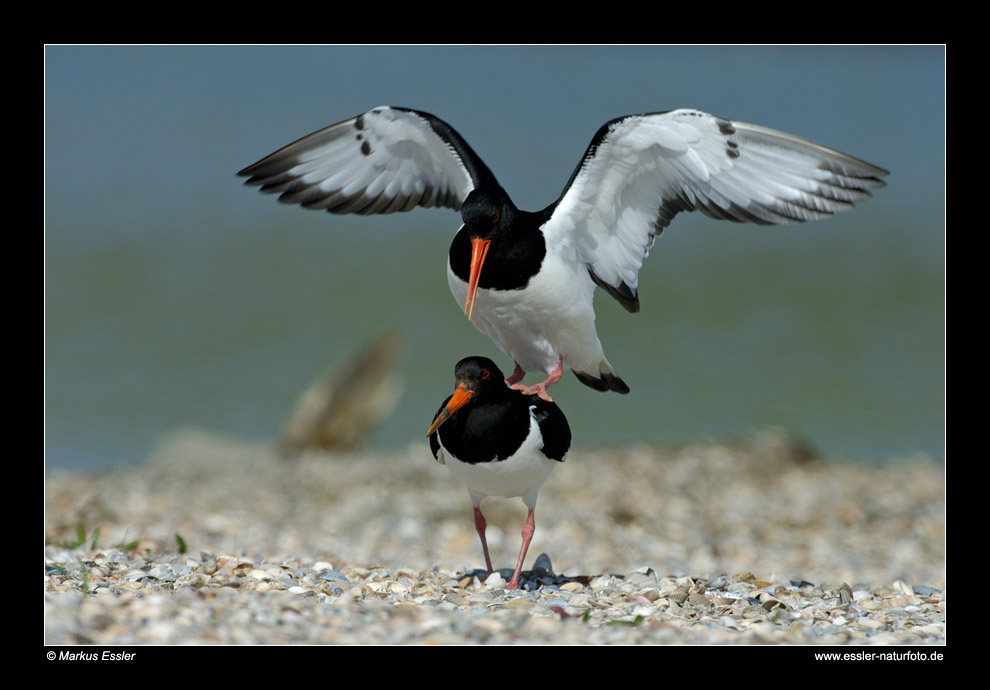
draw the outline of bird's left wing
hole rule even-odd
[[[717,219],[760,224],[794,223],[828,217],[870,197],[869,188],[881,187],[887,171],[847,155],[788,134],[748,124],[728,121],[696,110],[678,110],[662,113],[627,116],[610,121],[599,129],[556,204],[545,211],[551,215],[543,228],[549,243],[588,267],[593,279],[631,311],[638,311],[638,272],[656,237],[678,212],[696,210]]]
[[[417,206],[430,207],[441,206],[459,210],[468,193],[478,185],[494,181],[493,174],[456,131],[440,119],[428,113],[389,106],[380,106],[358,116],[330,126],[304,137],[240,171],[238,175],[248,177],[246,184],[260,186],[263,192],[280,194],[280,201],[339,214],[354,213],[366,215],[408,211]]]

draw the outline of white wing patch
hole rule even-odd
[[[442,206],[459,210],[464,199],[474,186],[468,171],[455,148],[435,131],[424,116],[415,112],[381,106],[358,116],[313,133],[283,148],[239,173],[250,177],[246,184],[261,185],[261,191],[280,194],[280,201],[338,213],[374,214],[407,211],[417,206],[429,207]]]
[[[794,223],[821,218],[852,208],[854,201],[869,198],[868,188],[880,187],[886,171],[849,156],[790,135],[760,127],[726,121],[696,110],[678,110],[667,113],[631,116],[613,121],[596,137],[544,229],[549,245],[559,247],[566,257],[586,263],[602,283],[617,288],[625,284],[635,296],[639,270],[656,236],[679,211],[699,210],[715,218],[762,224]]]

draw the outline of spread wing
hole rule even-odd
[[[478,185],[495,181],[492,173],[457,132],[443,121],[430,114],[403,108],[380,106],[358,116],[330,126],[304,137],[240,171],[238,175],[248,177],[246,184],[260,186],[262,192],[280,194],[279,201],[339,214],[352,213],[367,215],[408,211],[417,206],[430,207],[441,206],[459,210],[468,193]]]
[[[544,227],[544,233],[573,258],[587,264],[593,279],[632,312],[638,311],[638,272],[656,237],[678,212],[698,210],[712,218],[758,224],[785,224],[820,219],[853,208],[855,202],[870,198],[869,188],[883,187],[887,171],[842,153],[785,133],[749,124],[729,121],[695,110],[682,109],[663,113],[627,116],[610,121],[599,129],[556,204],[546,211],[552,214]]]

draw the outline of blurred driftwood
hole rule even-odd
[[[373,426],[391,413],[401,394],[401,387],[395,366],[401,349],[401,337],[397,330],[390,329],[364,345],[356,355],[334,366],[312,383],[300,397],[282,428],[279,445],[282,456],[291,456],[307,450],[353,449],[362,447]]]

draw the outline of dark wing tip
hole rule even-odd
[[[613,286],[601,280],[595,273],[593,269],[589,266],[589,273],[593,281],[619,302],[626,311],[630,313],[637,313],[640,309],[640,305],[637,291],[631,288],[624,282],[618,286]]]

